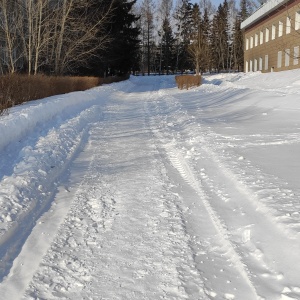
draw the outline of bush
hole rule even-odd
[[[0,77],[0,115],[5,113],[8,109],[10,107],[32,100],[40,99],[51,96],[61,94],[77,91],[82,91],[101,85],[128,79],[130,75],[121,77],[109,77],[105,78],[95,77],[52,77],[41,75],[34,75],[34,76],[15,74],[7,75]]]
[[[188,89],[191,87],[196,86],[200,86],[201,82],[201,75],[177,75],[179,76],[175,76],[175,78],[178,88],[181,89],[185,88]]]

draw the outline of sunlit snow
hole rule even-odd
[[[88,91],[62,95],[28,103],[10,110],[9,114],[0,118],[0,282],[0,299],[138,299],[205,299],[270,300],[300,299],[300,70],[275,73],[241,73],[204,75],[202,86],[188,90],[177,90],[173,76],[132,77],[127,81],[95,88]]]

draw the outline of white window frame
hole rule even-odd
[[[261,71],[262,71],[263,67],[262,64],[263,66],[263,61],[262,57],[259,57],[259,66],[258,70]]]
[[[266,72],[268,69],[268,55],[265,55],[265,63],[264,68]]]
[[[249,71],[252,72],[253,70],[253,62],[251,59],[250,62]]]
[[[279,21],[278,30],[278,37],[281,37],[283,34],[283,22]]]
[[[256,32],[255,37],[255,47],[258,46],[258,35]]]
[[[249,48],[249,38],[247,38],[246,41],[246,50],[250,49]]]
[[[250,49],[254,48],[253,47],[253,36],[251,36],[250,39]]]
[[[285,49],[285,67],[289,67],[290,63],[290,49]]]
[[[260,34],[260,45],[264,44],[263,43],[263,32],[261,29]]]
[[[265,35],[265,41],[266,43],[269,42],[269,28],[266,28]]]
[[[293,65],[298,65],[299,61],[299,46],[295,46],[294,48],[293,61]]]
[[[272,27],[272,33],[270,34],[272,34],[271,38],[273,41],[276,37],[276,25],[273,24]]]
[[[295,14],[295,30],[299,30],[300,28],[300,11],[297,11]]]
[[[257,70],[257,67],[258,63],[257,59],[254,59],[254,72],[258,71]]]
[[[286,34],[289,34],[291,31],[291,18],[288,16],[287,15],[286,22]]]
[[[278,51],[277,58],[277,68],[281,68],[282,66],[282,51]]]

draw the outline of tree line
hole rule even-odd
[[[52,75],[89,75],[104,76],[138,71],[144,73],[171,73],[186,70],[196,70],[196,72],[230,70],[241,70],[243,66],[243,36],[239,25],[255,8],[257,4],[248,0],[241,0],[237,10],[235,0],[226,0],[216,9],[209,0],[201,0],[195,4],[188,0],[177,0],[175,7],[172,0],[138,0],[77,0],[0,0],[0,74],[15,73],[24,73],[31,75],[40,73]]]
[[[241,0],[239,4],[232,0],[226,0],[216,8],[215,8],[210,0],[200,0],[199,3],[193,3],[189,0],[178,0],[174,8],[172,0],[160,0],[159,2],[151,0],[143,0],[139,8],[140,18],[139,22],[141,30],[140,65],[140,69],[142,73],[159,73],[182,72],[186,70],[193,70],[197,73],[208,71],[213,71],[218,72],[222,70],[243,70],[243,35],[239,25],[263,2],[258,3],[250,0]]]

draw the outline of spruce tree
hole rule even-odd
[[[192,3],[188,0],[180,0],[177,7],[175,12],[174,17],[176,23],[175,44],[175,57],[176,55],[175,67],[176,71],[179,70],[191,69],[192,65],[189,53],[188,52],[188,46],[190,42],[191,27],[192,17]]]
[[[226,0],[224,0],[223,4],[220,4],[217,10],[216,14],[213,19],[212,26],[212,40],[213,62],[213,66],[216,71],[225,70],[230,68],[229,61],[229,53],[230,55],[229,48],[229,39],[228,32],[229,28],[228,17],[228,4]]]
[[[198,3],[193,5],[192,15],[191,30],[190,38],[190,43],[188,46],[188,51],[191,57],[192,62],[193,62],[196,74],[199,74],[202,66],[202,62],[204,51],[204,47],[205,43],[203,39],[203,32],[201,16],[199,7]]]
[[[167,72],[168,75],[169,73],[171,65],[173,65],[173,52],[174,40],[172,32],[172,29],[168,17],[165,17],[162,27],[162,44],[161,42],[162,50],[162,65],[163,67]]]
[[[211,23],[208,11],[208,8],[205,8],[202,22],[203,31],[204,47],[204,51],[203,55],[204,55],[203,65],[203,69],[210,72],[212,63],[211,50],[212,52],[211,45]]]
[[[105,55],[105,58],[108,63],[108,69],[111,74],[117,74],[115,73],[124,74],[133,71],[138,67],[136,62],[138,61],[139,37],[140,30],[137,26],[137,22],[139,17],[132,13],[132,9],[137,0],[127,1],[129,0],[115,0],[114,4],[113,15],[110,25],[109,31],[111,39],[110,47]]]
[[[244,66],[244,38],[243,33],[241,29],[241,24],[244,20],[248,18],[249,15],[247,5],[247,1],[245,0],[241,0],[240,5],[240,10],[237,16],[236,17],[234,27],[234,32],[233,51],[235,68],[239,71],[243,70]]]
[[[153,0],[143,0],[141,8],[141,38],[142,42],[141,57],[141,66],[143,74],[144,74],[144,70],[147,69],[148,76],[149,74],[150,76],[151,67],[151,63],[153,60],[153,54],[151,50],[153,49],[154,43],[154,4]]]
[[[249,15],[247,3],[247,0],[241,0],[240,3],[240,10],[239,14],[240,16],[240,20],[243,21],[247,18],[248,18]]]

